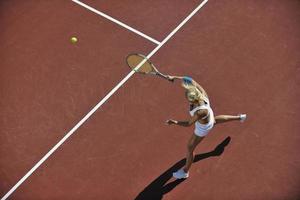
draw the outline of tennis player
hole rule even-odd
[[[173,173],[173,177],[178,179],[189,178],[189,170],[193,162],[194,156],[194,150],[199,143],[200,143],[213,127],[216,124],[237,120],[243,122],[246,118],[246,114],[241,114],[233,116],[231,115],[221,115],[215,116],[211,107],[208,96],[204,89],[195,81],[190,77],[186,76],[182,77],[178,76],[168,76],[169,81],[181,80],[183,86],[185,90],[185,95],[190,105],[190,109],[189,111],[191,118],[185,121],[179,121],[170,119],[165,122],[169,125],[175,124],[176,125],[187,127],[191,126],[195,123],[195,128],[194,133],[189,140],[187,146],[186,163],[184,167],[176,172]]]

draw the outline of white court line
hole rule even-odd
[[[72,128],[55,146],[29,171],[9,190],[1,200],[6,200],[23,182],[49,157],[71,136],[95,111],[103,104],[121,87],[135,72],[133,69],[128,75],[124,78],[106,95],[91,111]],[[205,0],[176,27],[159,45],[145,57],[149,58],[157,52],[174,34],[199,10],[209,1]],[[141,66],[146,62],[146,58],[135,68],[137,69]]]
[[[111,17],[106,14],[95,9],[86,4],[83,3],[77,0],[72,0],[73,2],[78,4],[95,13],[113,22],[131,31],[149,40],[154,43],[159,44],[160,44],[160,42],[141,32],[127,25],[122,22]]]

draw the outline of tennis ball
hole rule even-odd
[[[70,40],[72,44],[74,44],[79,40],[75,37],[71,37],[71,39]]]

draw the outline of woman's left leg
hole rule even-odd
[[[173,173],[173,177],[178,178],[176,179],[188,178],[189,174],[188,171],[190,168],[193,162],[194,158],[194,154],[193,152],[196,147],[204,138],[205,137],[200,137],[194,134],[193,134],[191,138],[189,140],[187,147],[186,163],[184,167],[176,172]]]
[[[192,134],[191,138],[190,138],[187,146],[186,163],[184,169],[183,167],[184,172],[188,172],[193,162],[194,158],[194,151],[196,147],[204,138],[205,137],[201,137],[194,134]]]

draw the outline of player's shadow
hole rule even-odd
[[[176,163],[157,178],[152,182],[141,192],[139,194],[135,199],[136,200],[161,200],[165,194],[169,192],[174,189],[174,188],[185,180],[186,179],[178,179],[167,184],[166,184],[172,177],[172,173],[183,167],[185,163],[185,159],[182,159]],[[207,158],[215,156],[219,156],[223,153],[225,148],[230,142],[231,139],[232,138],[228,137],[222,141],[214,150],[206,153],[196,155],[194,159],[194,163]]]

